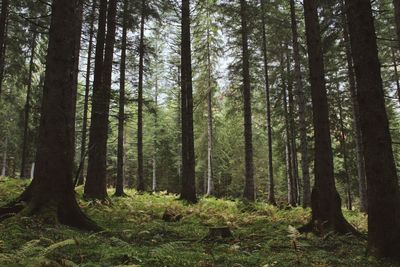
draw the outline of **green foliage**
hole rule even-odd
[[[197,266],[201,267],[216,266],[363,266],[391,266],[390,263],[379,262],[375,259],[365,256],[365,242],[350,236],[340,236],[330,235],[322,238],[311,235],[298,235],[294,227],[302,226],[309,218],[309,210],[298,208],[283,210],[258,202],[250,205],[237,201],[209,198],[202,198],[198,204],[191,206],[178,201],[176,195],[168,195],[162,192],[155,194],[138,194],[130,189],[126,198],[113,198],[111,205],[104,205],[79,201],[85,212],[107,230],[99,233],[79,232],[63,226],[52,226],[44,224],[39,218],[12,218],[0,223],[0,266],[143,266],[155,267],[160,266]],[[3,179],[0,183],[0,204],[4,204],[19,193],[26,184],[22,181]],[[229,226],[235,237],[231,240],[207,240],[208,227]],[[364,232],[366,228],[366,217],[356,212],[345,212],[346,218]],[[172,209],[175,213],[183,215],[179,222],[163,222],[162,217],[165,209]],[[79,195],[82,188],[78,188]]]

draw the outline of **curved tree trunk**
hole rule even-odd
[[[360,112],[360,122],[363,140],[364,156],[367,182],[368,208],[368,247],[370,252],[376,256],[385,257],[400,258],[399,252],[400,248],[400,196],[397,175],[392,146],[392,141],[389,129],[389,124],[385,106],[384,93],[382,82],[377,43],[371,4],[370,0],[346,0],[346,4],[352,53],[354,61],[355,71],[358,88],[357,96]]]
[[[312,97],[315,146],[315,161],[314,165],[315,181],[311,196],[312,218],[309,224],[301,228],[300,231],[313,231],[319,233],[328,231],[332,231],[343,234],[350,232],[355,232],[354,228],[346,221],[342,213],[340,196],[336,190],[334,177],[333,162],[333,156],[331,143],[328,104],[324,68],[323,55],[317,9],[317,5],[315,0],[305,0],[304,4],[307,44],[309,59],[310,78]]]
[[[117,161],[117,168],[116,189],[115,196],[124,196],[124,135],[125,113],[125,95],[126,61],[127,39],[127,33],[129,10],[129,0],[124,0],[124,9],[123,16],[122,35],[121,50],[120,73],[120,81],[119,102],[118,125],[118,138]]]
[[[193,99],[191,55],[191,44],[190,21],[190,0],[182,0],[182,20],[181,67],[181,109],[182,131],[182,179],[181,198],[191,203],[197,202],[195,176],[195,164],[194,143],[193,120]]]
[[[111,81],[116,25],[116,18],[117,0],[110,0],[108,6],[107,12],[107,0],[101,0],[100,5],[99,24],[97,38],[95,73],[93,91],[92,110],[89,145],[88,171],[84,191],[85,197],[93,199],[106,200],[108,197],[107,192],[106,175],[107,142],[108,136],[110,94],[111,96]],[[105,34],[106,16],[107,18],[107,35],[105,39]]]
[[[244,115],[244,126],[245,160],[245,179],[244,198],[249,201],[255,201],[256,197],[254,175],[253,153],[252,140],[252,121],[251,98],[250,68],[249,58],[248,37],[248,25],[247,21],[248,15],[247,4],[246,0],[240,0],[241,33],[242,43],[242,64],[243,86]]]
[[[72,178],[74,161],[75,107],[77,76],[76,68],[79,57],[80,40],[79,36],[81,15],[83,2],[78,3],[68,0],[56,0],[52,6],[52,19],[50,29],[43,98],[36,165],[33,181],[24,193],[13,203],[0,209],[0,215],[11,216],[9,213],[21,212],[21,215],[26,216],[37,214],[41,215],[47,223],[60,223],[87,230],[99,230],[99,227],[83,214],[75,198]],[[26,207],[21,203],[27,203]]]

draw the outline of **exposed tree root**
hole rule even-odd
[[[27,199],[27,194],[23,193],[18,199],[7,205],[0,208],[0,221],[15,216],[22,216],[27,217],[36,216],[41,218],[45,222],[49,224],[61,224],[82,230],[98,232],[104,230],[85,215],[81,210],[74,196],[60,198],[60,201],[47,201],[31,198]]]

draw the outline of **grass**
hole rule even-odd
[[[351,236],[341,236],[329,235],[323,238],[312,235],[298,235],[294,228],[302,225],[309,220],[310,211],[299,208],[287,210],[280,210],[260,202],[251,207],[238,201],[220,200],[212,198],[202,198],[198,204],[191,206],[177,200],[177,196],[162,194],[140,194],[128,189],[126,198],[112,198],[112,204],[107,206],[96,203],[90,203],[79,200],[82,208],[90,217],[107,230],[96,234],[77,231],[68,227],[46,225],[37,218],[12,218],[0,223],[0,266],[127,266],[144,266],[155,267],[159,266],[198,267],[227,266],[231,267],[310,266],[397,266],[386,262],[381,262],[371,257],[366,256],[366,243]],[[26,185],[26,182],[3,178],[0,182],[0,206],[17,197]],[[206,238],[209,228],[215,226],[230,226],[235,238],[228,240]],[[345,212],[346,218],[361,231],[366,231],[366,217],[356,212]],[[162,217],[166,209],[183,216],[179,222],[163,222]],[[82,188],[77,189],[79,196]]]

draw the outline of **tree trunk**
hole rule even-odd
[[[97,0],[93,0],[92,4],[92,8],[90,20],[89,39],[87,56],[86,71],[85,91],[84,102],[84,106],[82,122],[82,127],[80,159],[80,171],[78,180],[77,185],[84,185],[84,180],[85,160],[87,152],[86,151],[87,130],[88,118],[89,99],[90,89],[90,80],[92,64],[93,39],[94,37],[94,27],[96,12]]]
[[[294,183],[292,160],[292,150],[291,145],[292,147],[291,139],[290,122],[288,109],[287,92],[288,84],[287,86],[286,82],[291,82],[286,80],[286,76],[290,74],[289,72],[285,72],[285,65],[283,53],[282,52],[281,61],[281,69],[283,96],[284,115],[285,127],[285,131],[286,143],[285,141],[286,149],[286,169],[287,191],[287,198],[288,204],[292,206],[296,206],[296,199]]]
[[[137,148],[138,164],[137,191],[141,192],[145,191],[144,175],[143,170],[143,84],[144,62],[144,35],[145,13],[145,2],[146,1],[142,0],[141,14],[140,33],[139,58],[139,74],[138,97],[138,107],[137,138]]]
[[[9,7],[10,1],[8,0],[3,0],[2,3],[0,18],[0,97],[1,99],[2,89],[3,79],[4,75],[5,61],[6,39],[7,35],[6,33],[7,23],[9,12]]]
[[[343,34],[345,45],[346,58],[347,62],[348,75],[349,89],[351,97],[352,103],[353,123],[353,127],[355,131],[356,156],[357,166],[357,170],[359,187],[360,207],[360,212],[367,212],[367,190],[365,173],[364,152],[362,144],[362,136],[360,126],[360,117],[359,106],[357,100],[357,90],[356,83],[354,75],[354,71],[353,60],[351,52],[351,48],[348,30],[348,23],[346,13],[344,8],[342,17],[343,23]]]
[[[214,187],[213,174],[213,122],[212,101],[213,97],[212,78],[211,54],[209,39],[210,31],[211,30],[207,29],[207,58],[208,80],[208,84],[207,107],[207,142],[208,140],[207,147],[207,188],[206,195],[210,196],[211,195],[215,195]]]
[[[352,202],[351,187],[349,171],[348,164],[348,154],[346,140],[346,135],[344,123],[342,102],[343,104],[345,99],[341,97],[339,103],[338,102],[339,112],[340,136],[340,147],[343,158],[343,165],[345,178],[346,188],[345,186],[346,194],[346,206],[348,210],[352,210]],[[338,84],[337,87],[339,91],[339,84]]]
[[[103,200],[107,200],[106,168],[107,148],[108,130],[109,120],[108,122],[111,88],[111,81],[116,25],[116,12],[117,0],[110,0],[107,12],[107,0],[100,0],[99,23],[97,38],[95,72],[93,91],[92,110],[89,144],[88,173],[84,193],[87,198]],[[105,24],[107,16],[107,35],[105,39]]]
[[[191,203],[196,203],[197,201],[196,193],[195,170],[194,138],[193,125],[193,112],[192,77],[191,54],[191,44],[190,21],[190,0],[182,0],[182,21],[181,66],[181,102],[182,136],[182,179],[181,198]]]
[[[9,214],[21,212],[22,217],[38,214],[45,218],[46,223],[59,223],[87,230],[100,230],[95,224],[83,214],[75,198],[73,187],[74,144],[75,124],[75,107],[77,76],[76,68],[79,55],[80,40],[78,34],[83,2],[76,2],[68,0],[58,0],[53,2],[45,78],[43,91],[42,108],[36,164],[33,181],[24,193],[14,202],[0,209],[0,215],[13,216]]]
[[[37,33],[35,28],[33,28],[33,34],[31,44],[31,51],[29,67],[29,72],[27,82],[27,89],[25,106],[24,111],[24,130],[23,137],[22,152],[21,165],[20,174],[20,178],[27,178],[27,176],[25,172],[26,168],[27,151],[28,141],[29,121],[30,107],[30,103],[32,87],[32,81],[34,65],[34,62],[36,46]]]
[[[331,143],[328,104],[324,68],[323,55],[317,8],[315,0],[305,0],[304,4],[306,31],[308,55],[309,55],[309,64],[313,111],[314,136],[315,140],[315,160],[314,164],[315,182],[311,197],[312,209],[312,218],[309,224],[301,228],[300,231],[313,231],[319,233],[323,233],[327,231],[332,231],[343,234],[350,232],[356,232],[354,228],[346,221],[342,213],[340,196],[336,190],[334,177],[333,162],[333,156]]]
[[[240,0],[241,33],[242,43],[242,64],[243,86],[244,116],[244,126],[245,160],[245,184],[244,193],[243,197],[249,201],[254,202],[256,198],[254,175],[253,153],[252,140],[252,121],[251,98],[250,68],[249,58],[248,37],[248,25],[247,21],[248,17],[247,4],[246,0]]]
[[[8,138],[6,135],[4,142],[4,147],[3,156],[2,169],[1,176],[3,176],[3,177],[7,175],[7,160],[8,154],[7,156],[8,152]]]
[[[292,175],[291,186],[293,193],[293,201],[292,206],[297,206],[299,195],[299,181],[297,156],[296,139],[295,141],[296,136],[296,132],[294,116],[294,104],[293,89],[293,85],[291,75],[291,65],[289,51],[287,54],[287,66],[288,84],[287,89],[288,103],[288,120],[289,130],[290,154],[290,158],[292,169]],[[288,49],[287,45],[286,47],[287,51]]]
[[[121,50],[120,73],[120,81],[119,102],[118,125],[118,138],[117,161],[117,168],[116,189],[115,196],[121,196],[125,195],[124,192],[124,135],[125,113],[125,97],[126,63],[127,37],[128,24],[129,14],[129,0],[124,0],[124,9],[123,16],[122,35]]]
[[[303,86],[301,68],[301,59],[299,50],[298,33],[297,20],[296,15],[295,2],[294,0],[290,0],[291,18],[292,40],[294,61],[295,72],[294,70],[295,77],[296,93],[298,105],[299,119],[300,146],[301,162],[302,171],[303,187],[303,207],[309,207],[311,204],[311,188],[310,184],[309,163],[308,145],[307,136],[306,108],[305,90]]]
[[[346,0],[346,4],[352,53],[353,57],[358,88],[357,97],[359,105],[361,129],[363,141],[365,166],[366,170],[368,203],[368,246],[370,252],[376,256],[385,257],[399,258],[400,242],[400,199],[398,181],[392,147],[392,141],[389,129],[389,124],[386,111],[377,44],[371,4],[369,0]]]
[[[271,113],[270,89],[269,76],[268,66],[267,43],[266,29],[265,4],[265,0],[261,0],[262,16],[262,32],[263,38],[262,43],[264,66],[265,89],[266,99],[266,120],[268,143],[268,185],[267,189],[268,197],[268,203],[272,205],[276,205],[274,185],[273,158],[272,134]]]
[[[158,127],[158,103],[159,85],[158,68],[157,66],[155,81],[154,103],[155,108],[154,113],[154,125],[153,146],[153,150],[152,169],[153,167],[152,176],[152,191],[155,192],[157,191],[157,147]],[[158,47],[157,50],[158,52]]]

